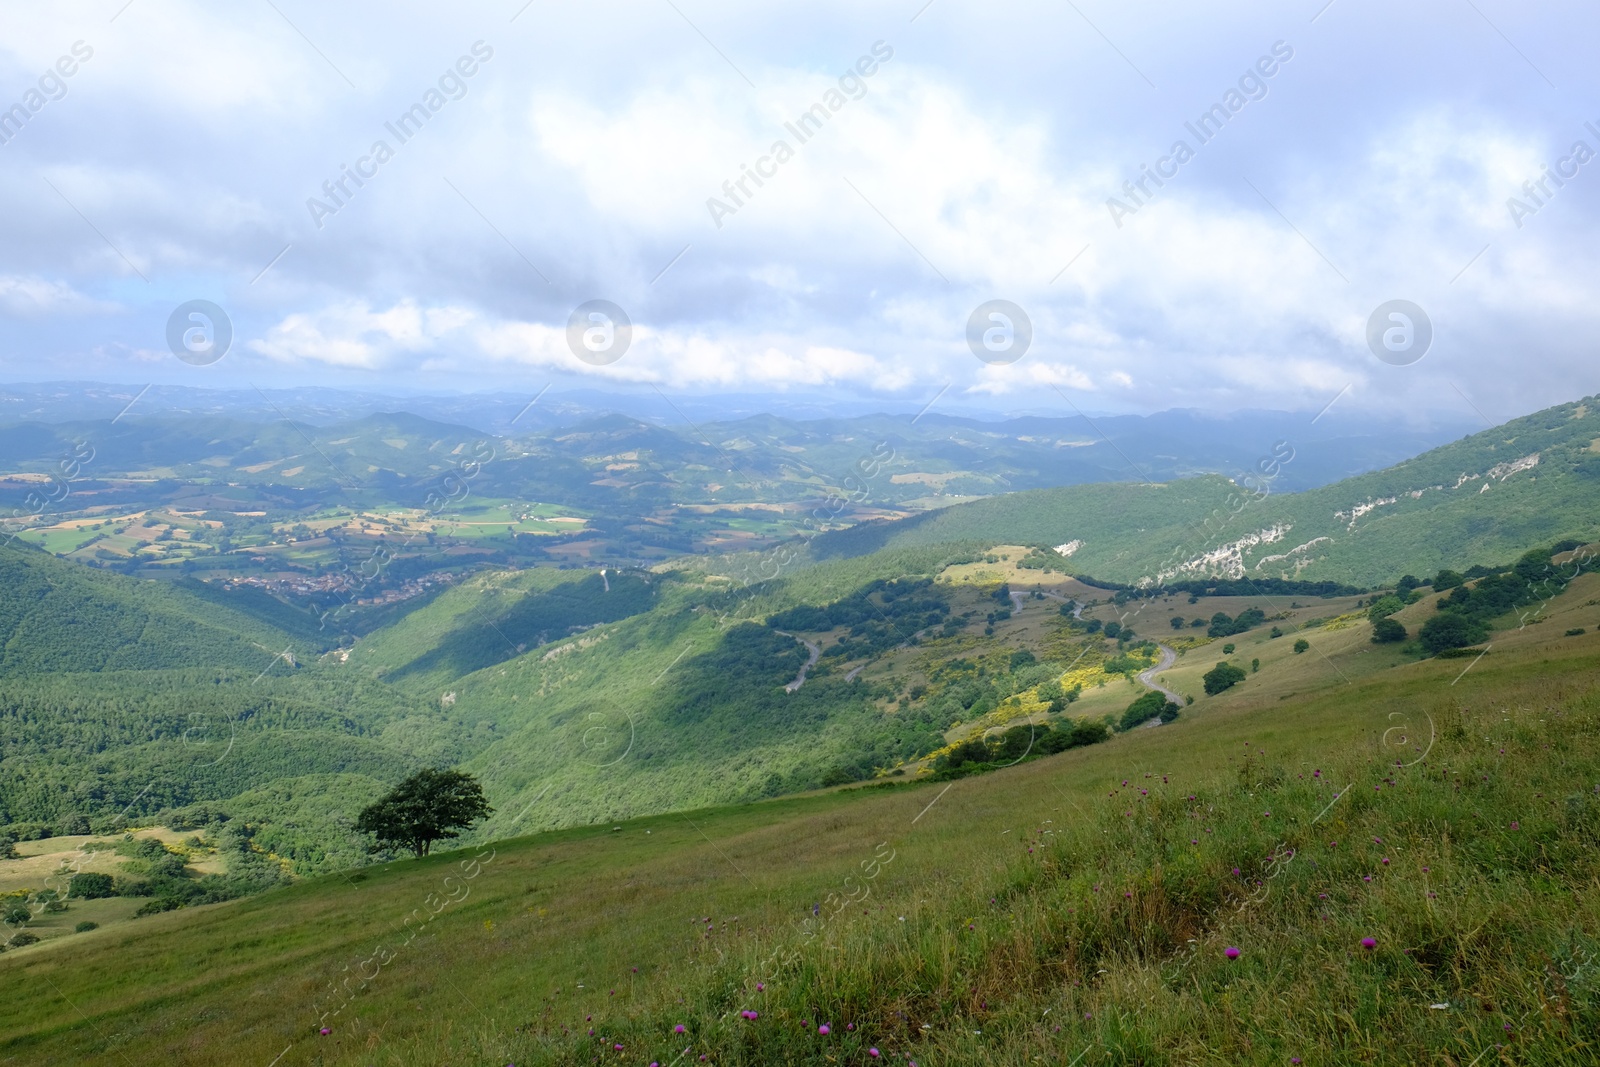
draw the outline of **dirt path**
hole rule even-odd
[[[1045,590],[1039,590],[1044,597],[1073,605],[1072,617],[1081,621],[1081,613],[1085,605],[1080,601],[1062,596],[1056,593]],[[1032,596],[1030,594],[1018,594],[1014,592],[1010,595],[1014,598],[1020,595]]]
[[[801,667],[795,679],[785,685],[785,691],[791,693],[797,691],[805,682],[808,672],[819,660],[821,653],[820,646],[805,639],[784,631],[773,631],[777,634],[797,640],[807,648],[809,655],[807,662]]]
[[[1168,700],[1181,706],[1184,706],[1184,697],[1164,687],[1154,680],[1155,675],[1169,668],[1176,662],[1177,653],[1168,646],[1157,644],[1162,656],[1157,664],[1137,675],[1139,681],[1147,687],[1163,693]]]

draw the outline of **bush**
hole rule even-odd
[[[1435,654],[1445,649],[1469,646],[1485,638],[1489,632],[1488,625],[1455,611],[1442,611],[1423,624],[1419,633],[1420,640],[1426,650]]]
[[[1111,638],[1116,638],[1122,631],[1122,627],[1120,623],[1113,621],[1104,624],[1103,631],[1106,637]]]
[[[1260,608],[1252,607],[1246,609],[1236,618],[1232,618],[1223,612],[1217,612],[1212,616],[1208,630],[1208,636],[1215,638],[1231,636],[1244,632],[1264,622],[1266,618],[1265,612]]]
[[[1396,595],[1385,595],[1372,603],[1367,610],[1369,620],[1375,622],[1379,619],[1387,617],[1401,610],[1406,604]]]
[[[183,906],[185,902],[175,897],[157,897],[147,901],[134,912],[135,917],[175,910]]]
[[[1408,635],[1406,628],[1398,621],[1392,618],[1385,617],[1377,620],[1373,625],[1373,633],[1371,639],[1372,643],[1393,643],[1404,641]]]
[[[1297,640],[1293,646],[1293,652],[1298,655],[1310,649],[1310,645],[1308,641],[1302,638]]]
[[[1223,647],[1223,651],[1225,655],[1229,655],[1233,654],[1236,648],[1235,643],[1226,643]]]
[[[1105,724],[1086,719],[1082,719],[1074,724],[1071,731],[1071,747],[1076,747],[1103,742],[1109,737],[1109,730]]]
[[[112,876],[103,873],[83,872],[74,875],[69,882],[68,898],[91,899],[111,897],[116,895]]]
[[[1461,585],[1465,579],[1461,574],[1452,570],[1445,569],[1438,572],[1432,583],[1432,587],[1435,592],[1443,592]]]
[[[85,920],[77,923],[74,928],[75,932],[81,933],[97,929],[99,924],[93,921]]]
[[[1270,639],[1275,639],[1283,636],[1283,632],[1281,628],[1277,626],[1273,626],[1268,635]]]
[[[1584,634],[1586,632],[1584,628],[1572,628],[1565,631],[1565,636],[1575,636]]]
[[[1259,671],[1260,661],[1257,657],[1256,659],[1252,659],[1250,670],[1251,673],[1255,673]]]
[[[1204,691],[1209,695],[1215,695],[1222,692],[1245,679],[1246,673],[1238,667],[1225,662],[1220,662],[1203,676]]]
[[[1169,701],[1158,691],[1152,690],[1143,694],[1129,705],[1122,715],[1119,724],[1119,730],[1126,731],[1141,725],[1153,718],[1161,717],[1163,722],[1167,722],[1176,717],[1178,710],[1177,705]]]
[[[20,901],[14,901],[4,907],[4,911],[0,911],[0,920],[9,925],[22,926],[32,919],[31,909],[24,903]]]
[[[9,946],[13,948],[23,947],[29,945],[37,943],[40,939],[37,935],[26,931],[22,931],[12,936],[9,942]]]

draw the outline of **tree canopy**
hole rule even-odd
[[[491,814],[480,784],[472,775],[460,771],[425,769],[405,779],[389,793],[361,811],[356,824],[357,831],[374,834],[379,847],[399,846],[410,849],[419,857],[427,855],[434,841],[457,837],[458,831]]]
[[[1215,695],[1231,687],[1246,678],[1246,672],[1240,668],[1224,661],[1220,662],[1203,676],[1204,689],[1208,695]]]

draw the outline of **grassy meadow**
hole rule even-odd
[[[1218,697],[1198,699],[1176,723],[949,785],[873,786],[554,832],[319,878],[243,900],[162,914],[0,955],[0,1064],[688,1064],[1094,1064],[1595,1063],[1600,1022],[1600,695],[1600,635],[1562,636],[1560,613],[1594,614],[1592,590],[1573,584],[1540,626],[1499,638],[1483,660],[1432,659],[1341,680],[1302,654]]]

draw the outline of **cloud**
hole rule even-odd
[[[474,312],[458,307],[419,308],[413,301],[403,301],[384,311],[373,311],[367,303],[349,302],[310,313],[291,314],[267,331],[265,338],[249,342],[249,348],[273,361],[286,364],[307,363],[373,370],[392,368],[404,357],[427,355],[450,336],[475,321]]]
[[[65,283],[32,276],[0,275],[0,313],[20,317],[103,314],[118,310],[114,303],[94,300]]]
[[[215,299],[235,320],[236,352],[207,372],[220,380],[266,365],[289,380],[383,381],[404,370],[420,388],[497,387],[528,372],[707,391],[813,389],[930,396],[940,389],[998,403],[1057,403],[1057,387],[1115,406],[1320,407],[1348,384],[1366,408],[1456,405],[1448,380],[1517,412],[1571,397],[1589,372],[1596,254],[1584,237],[1598,220],[1593,162],[1516,228],[1505,202],[1589,133],[1516,53],[1472,19],[1340,8],[1291,32],[1296,55],[1248,107],[1119,229],[1105,206],[1272,42],[1277,12],[1259,1],[1177,14],[1149,3],[1096,16],[1114,50],[1068,8],[1022,0],[1004,13],[934,7],[901,37],[906,12],[885,4],[702,5],[693,30],[671,9],[595,3],[530,9],[511,25],[431,9],[403,28],[360,3],[278,13],[187,4],[130,8],[113,23],[80,23],[68,9],[29,8],[0,45],[0,69],[24,86],[80,37],[96,49],[63,98],[32,118],[0,175],[0,195],[15,208],[1,239],[0,309],[36,349],[68,355],[157,350],[164,317],[184,298]],[[304,201],[364,153],[392,118],[480,37],[496,50],[464,97],[438,113],[320,230],[308,222]],[[1559,83],[1589,69],[1578,43],[1597,16],[1563,0],[1517,24],[1518,48]],[[1418,301],[1435,321],[1435,351],[1402,373],[1376,362],[1363,343],[1367,315],[1395,297]],[[963,338],[972,308],[995,297],[1021,304],[1036,328],[1029,356],[1005,369],[975,361]],[[605,368],[579,363],[565,347],[566,316],[594,297],[622,304],[636,325],[630,353]],[[803,146],[787,127],[880,40],[895,52]],[[781,140],[795,153],[717,226],[706,207]],[[602,50],[551,48],[549,41],[604,39]]]

